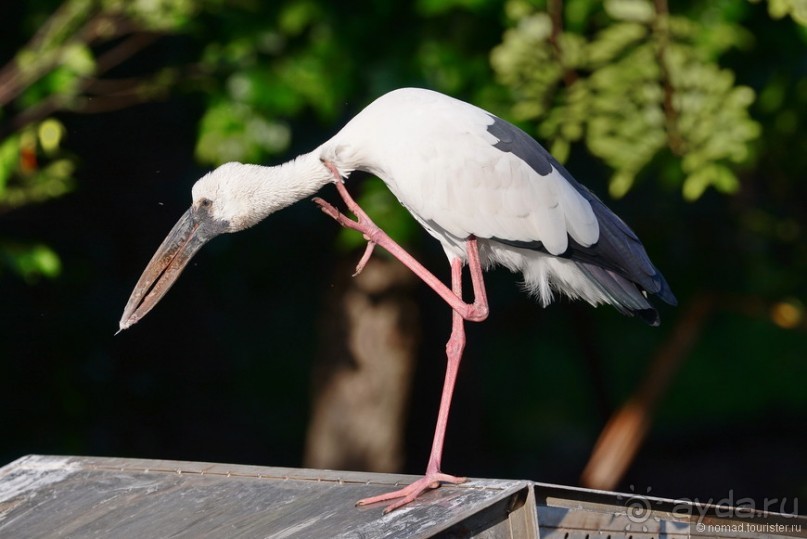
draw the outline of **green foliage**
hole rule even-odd
[[[101,84],[100,75],[144,46],[149,40],[144,37],[146,32],[180,32],[188,25],[202,3],[191,0],[66,0],[39,27],[28,43],[19,49],[11,62],[0,71],[0,116],[4,137],[0,142],[0,213],[31,204],[40,203],[63,195],[74,188],[75,156],[59,150],[65,129],[61,123],[49,115],[58,110],[93,112],[93,106],[103,111],[121,106],[121,94],[129,96],[122,101],[123,106],[145,100],[161,97],[176,78],[169,69],[160,70],[152,77],[137,79],[129,86],[125,83]],[[3,265],[33,283],[39,276],[54,277],[60,272],[58,255],[45,245],[6,241],[0,243],[0,255]],[[110,88],[112,106],[105,103],[104,88]],[[101,44],[108,45],[103,54],[96,47]],[[32,9],[34,16],[41,15]]]
[[[64,126],[53,118],[45,120],[36,126],[30,126],[18,134],[8,137],[0,146],[0,213],[25,205],[44,201],[61,196],[72,189],[74,165],[68,155],[60,151],[60,145],[64,132]]]
[[[537,135],[550,141],[550,148],[560,160],[566,160],[571,144],[583,140],[590,152],[600,158],[613,169],[610,185],[611,196],[622,197],[632,186],[638,174],[666,150],[681,161],[679,182],[685,199],[696,200],[709,186],[726,193],[736,192],[739,183],[732,167],[748,161],[750,144],[759,136],[759,124],[748,114],[755,97],[750,87],[735,84],[733,73],[710,59],[746,41],[746,32],[740,27],[725,22],[711,27],[690,18],[657,12],[649,0],[612,0],[604,3],[605,26],[580,33],[561,30],[547,13],[530,11],[521,0],[510,0],[508,12],[524,14],[505,34],[502,44],[492,51],[491,62],[500,82],[511,89],[515,97],[513,112],[517,119],[538,121]]]
[[[231,160],[262,162],[268,157],[286,151],[291,141],[290,130],[284,118],[298,115],[309,107],[324,119],[333,118],[340,111],[341,93],[334,90],[342,86],[337,79],[342,76],[333,67],[345,62],[331,22],[320,5],[313,2],[299,2],[290,4],[273,13],[266,24],[258,25],[246,22],[228,29],[221,39],[208,45],[202,55],[202,64],[205,71],[225,80],[223,86],[213,82],[208,93],[209,104],[201,123],[196,155],[201,162],[217,165]]]
[[[122,16],[129,19],[142,28],[153,31],[174,32],[183,28],[191,22],[193,16],[197,13],[199,8],[206,3],[192,0],[100,0],[102,11],[112,16]]]
[[[768,10],[771,17],[775,19],[779,19],[784,17],[789,16],[795,21],[802,25],[807,26],[807,1],[803,0],[768,0]]]
[[[64,132],[63,124],[50,117],[37,125],[29,125],[22,132],[11,135],[0,143],[0,214],[29,204],[38,203],[59,197],[72,190],[74,185],[73,174],[75,167],[72,158],[59,149]],[[60,271],[61,265],[57,254],[45,245],[11,242],[0,240],[0,267],[6,267],[30,283],[36,282],[39,277],[55,278]]]
[[[487,4],[489,0],[417,0],[416,7],[419,13],[429,16],[444,14],[454,9],[459,8],[474,10],[478,10]]]
[[[59,121],[51,118],[36,125],[28,126],[21,132],[8,137],[0,143],[0,214],[29,204],[38,203],[61,196],[73,189],[74,162],[60,148],[65,129]],[[61,265],[58,255],[49,247],[40,243],[24,243],[0,239],[0,270],[7,268],[29,283],[36,283],[40,277],[54,278],[60,273]]]
[[[19,136],[10,136],[0,143],[0,196],[4,195],[7,184],[18,164],[20,156],[20,145]]]
[[[0,242],[0,270],[4,267],[10,269],[31,284],[36,283],[41,277],[56,278],[61,272],[61,262],[59,256],[49,247],[40,243],[30,244],[21,244]]]
[[[206,110],[200,125],[200,133],[196,149],[196,156],[203,162],[220,164],[232,161],[251,162],[259,162],[267,154],[277,154],[287,149],[290,139],[290,131],[285,123],[264,118],[247,104],[222,101],[212,105]]]

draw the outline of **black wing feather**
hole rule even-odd
[[[636,234],[593,193],[579,182],[542,146],[522,130],[506,121],[491,115],[493,122],[488,128],[488,132],[499,140],[494,146],[501,151],[511,153],[523,160],[540,175],[547,175],[554,168],[589,202],[599,223],[600,236],[597,243],[585,248],[569,236],[569,246],[562,256],[573,260],[595,285],[615,301],[617,308],[625,314],[636,314],[649,323],[658,325],[658,314],[647,301],[642,291],[654,294],[667,303],[676,306],[677,301],[664,277],[651,261]],[[548,253],[541,241],[517,241],[491,238],[504,244]]]

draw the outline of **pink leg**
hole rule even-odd
[[[365,505],[397,499],[397,501],[387,506],[384,510],[385,514],[411,502],[427,490],[437,488],[443,483],[451,483],[456,484],[465,482],[466,478],[449,475],[441,472],[441,460],[451,401],[458,371],[465,344],[464,320],[457,311],[452,312],[452,333],[446,346],[447,360],[447,368],[433,441],[432,448],[425,475],[402,489],[372,497],[359,500],[356,505]],[[461,282],[462,262],[459,258],[451,261],[452,275],[452,291],[461,298]]]
[[[464,320],[481,321],[488,316],[488,306],[476,239],[472,237],[467,240],[466,249],[475,298],[473,304],[464,303],[462,295],[462,260],[458,258],[451,260],[452,285],[450,290],[430,272],[372,222],[363,210],[356,204],[340,180],[336,186],[348,207],[357,217],[357,221],[348,218],[322,199],[314,199],[324,211],[343,226],[362,232],[368,241],[368,245],[357,268],[357,273],[361,271],[369,258],[375,245],[381,245],[408,267],[442,297],[452,308],[452,333],[446,346],[447,368],[432,448],[425,476],[400,490],[360,500],[356,505],[364,505],[401,498],[384,509],[384,514],[411,502],[428,489],[438,488],[442,482],[461,483],[467,479],[444,474],[440,471],[442,453],[450,406],[458,370],[465,344]]]
[[[352,220],[341,213],[332,205],[318,197],[313,199],[324,212],[343,226],[361,232],[369,243],[356,272],[360,272],[370,255],[374,246],[379,245],[388,251],[417,275],[439,295],[465,320],[474,321],[484,321],[488,315],[488,307],[476,239],[472,237],[467,240],[467,256],[475,296],[473,304],[465,303],[461,297],[456,295],[426,268],[375,224],[350,196],[341,180],[336,185],[337,189],[351,212],[357,216],[358,220]]]

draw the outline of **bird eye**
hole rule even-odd
[[[199,205],[200,207],[204,208],[208,208],[212,205],[212,201],[210,199],[204,198],[200,200]]]

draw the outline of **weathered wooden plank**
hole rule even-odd
[[[474,479],[463,485],[446,486],[425,495],[423,499],[390,514],[382,515],[382,506],[355,508],[355,500],[383,492],[415,479],[411,476],[135,459],[29,456],[0,468],[0,538],[94,537],[113,538],[220,538],[333,538],[354,539],[420,537],[499,539],[546,538],[580,539],[607,538],[651,539],[714,538],[749,539],[807,538],[807,518],[744,507],[735,508],[522,481]]]
[[[509,498],[529,487],[525,481],[473,480],[463,485],[444,487],[429,494],[427,503],[416,502],[388,515],[382,515],[382,505],[355,508],[356,499],[383,492],[400,483],[411,481],[413,477],[389,475],[129,459],[28,456],[0,469],[0,537],[170,537],[185,538],[241,537],[311,538],[430,537],[472,517],[504,521]],[[478,516],[492,511],[490,516]]]

